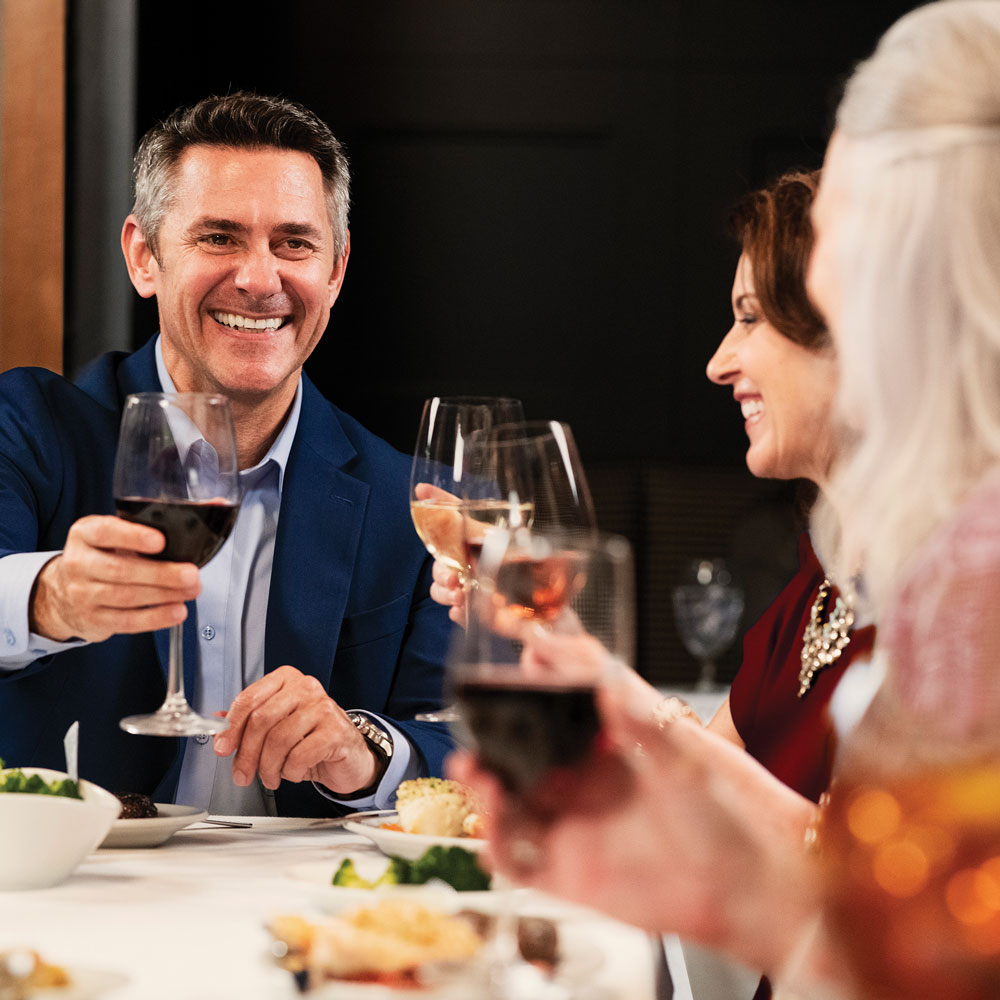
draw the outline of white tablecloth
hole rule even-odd
[[[365,838],[313,824],[317,821],[253,818],[249,831],[197,825],[181,831],[160,847],[143,849],[103,849],[92,854],[62,885],[46,890],[0,893],[0,950],[31,946],[49,960],[77,970],[80,983],[108,984],[96,994],[118,1000],[287,1000],[297,997],[290,975],[276,966],[268,953],[271,939],[264,926],[277,913],[298,913],[320,919],[320,901],[331,891],[289,874],[311,862],[328,862],[331,877],[344,854],[374,850]],[[592,945],[599,957],[590,980],[608,1000],[651,1000],[655,994],[650,941],[642,931],[566,906],[574,921],[564,932]],[[539,905],[559,913],[562,903],[538,896]],[[373,1000],[386,992],[372,986]]]

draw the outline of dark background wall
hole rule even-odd
[[[139,4],[135,119],[137,134],[179,104],[240,87],[281,94],[312,106],[347,144],[354,171],[351,260],[343,293],[307,371],[332,399],[404,451],[411,449],[424,396],[472,391],[518,395],[531,417],[557,417],[571,423],[592,480],[603,522],[637,542],[641,583],[641,663],[648,674],[666,682],[689,679],[695,667],[671,631],[668,590],[679,563],[694,554],[729,554],[750,578],[752,620],[794,563],[788,488],[754,482],[743,468],[744,434],[731,394],[706,382],[703,366],[732,321],[728,298],[737,251],[725,232],[728,208],[741,194],[788,167],[820,165],[841,79],[910,3],[886,0],[376,0],[287,0],[281,5],[176,2]],[[150,304],[135,302],[134,344],[156,328]]]

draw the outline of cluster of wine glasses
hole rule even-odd
[[[458,723],[458,736],[476,746],[483,762],[495,769],[514,790],[522,791],[547,769],[546,762],[569,763],[584,752],[596,730],[593,677],[569,679],[574,663],[547,670],[532,666],[529,640],[540,631],[560,638],[558,648],[567,658],[592,659],[597,645],[607,657],[631,661],[634,641],[631,554],[626,540],[599,533],[590,492],[571,428],[560,421],[526,421],[519,400],[484,397],[435,397],[425,402],[412,465],[411,506],[416,530],[430,552],[455,570],[463,587],[467,612],[466,628],[459,630],[449,660],[449,691],[458,704],[417,718]],[[574,635],[594,643],[589,656],[571,642]]]
[[[437,397],[426,400],[412,464],[411,507],[416,530],[431,554],[453,568],[462,584],[466,609],[465,627],[457,629],[448,662],[448,692],[455,704],[417,719],[452,722],[458,740],[476,750],[480,764],[492,770],[525,808],[551,774],[582,765],[595,748],[600,725],[595,700],[596,687],[616,661],[632,662],[634,638],[631,548],[623,538],[599,533],[587,481],[570,427],[560,421],[526,421],[517,400],[474,397]],[[511,886],[495,875],[495,887],[501,889],[498,921],[487,969],[492,995],[523,998],[560,996],[551,982],[534,991],[531,970],[517,960]]]

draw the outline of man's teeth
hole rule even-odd
[[[255,319],[236,314],[215,312],[211,314],[217,322],[232,328],[277,330],[282,324],[282,318],[278,317]]]
[[[745,400],[741,402],[741,412],[744,419],[748,419],[763,412],[764,408],[763,402],[757,398],[752,400]]]

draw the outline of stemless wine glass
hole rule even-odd
[[[945,695],[917,708],[903,706],[891,680],[883,684],[866,715],[838,751],[837,772],[818,828],[824,905],[824,928],[834,943],[839,962],[853,980],[851,995],[901,1000],[935,1000],[942,997],[987,1000],[1000,996],[1000,744],[992,714],[983,712],[979,728],[956,722]]]
[[[113,487],[118,517],[153,527],[165,534],[165,549],[149,558],[205,565],[221,548],[235,523],[241,499],[234,423],[228,400],[223,395],[200,393],[141,393],[128,396],[123,413],[115,465]],[[129,733],[165,736],[188,736],[221,732],[229,725],[224,718],[204,718],[192,710],[184,694],[182,635],[181,623],[170,628],[167,695],[157,712],[123,718],[119,725]]]
[[[731,644],[736,636],[744,606],[743,590],[735,584],[723,559],[698,559],[687,566],[681,583],[672,590],[675,620],[681,639],[689,653],[699,661],[700,671],[696,686],[697,691],[711,692],[716,690],[716,660]]]

